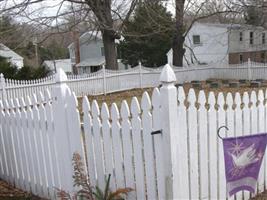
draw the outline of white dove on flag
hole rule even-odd
[[[257,155],[256,151],[255,146],[253,143],[252,145],[242,151],[237,155],[229,153],[232,158],[234,166],[238,168],[244,168],[249,165],[259,161],[260,159]]]

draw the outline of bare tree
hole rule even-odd
[[[55,5],[50,5],[52,1],[42,0],[2,0],[0,7],[0,15],[6,12],[12,13],[13,15],[20,16],[21,18],[43,27],[53,29],[53,31],[57,30],[59,32],[73,31],[77,25],[85,22],[86,21],[91,21],[88,23],[94,23],[94,27],[101,31],[104,46],[105,56],[107,68],[112,69],[118,69],[115,40],[120,38],[121,32],[125,22],[128,20],[136,5],[139,0],[59,0]],[[77,16],[71,25],[64,24],[64,16],[77,15]],[[47,11],[45,10],[52,7],[56,8],[57,10],[53,12],[53,15],[45,13],[42,15],[40,14]],[[67,26],[69,30],[65,30]]]
[[[185,53],[184,44],[185,38],[191,28],[195,22],[214,16],[218,16],[227,18],[232,19],[236,17],[240,12],[239,10],[235,10],[231,3],[231,1],[227,3],[227,1],[219,0],[201,0],[203,1],[195,0],[174,0],[175,12],[175,32],[173,39],[173,46],[172,44],[173,52],[173,64],[176,66],[183,66],[183,58]]]

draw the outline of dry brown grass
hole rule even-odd
[[[153,88],[145,88],[143,89],[134,89],[126,91],[112,93],[110,94],[104,95],[88,96],[90,103],[95,99],[98,103],[100,108],[102,104],[102,103],[106,102],[109,107],[113,104],[111,103],[116,103],[119,108],[123,100],[126,100],[129,105],[130,105],[131,101],[134,96],[138,98],[139,103],[141,99],[144,92],[147,91],[151,97],[153,90]],[[233,95],[237,92],[239,92],[242,96],[244,92],[248,92],[250,94],[253,90],[257,92],[257,91],[261,89],[265,91],[267,88],[267,83],[264,83],[262,87],[257,88],[253,88],[249,86],[249,83],[243,84],[240,87],[236,88],[230,88],[227,86],[223,84],[221,80],[215,80],[221,84],[219,88],[210,88],[210,85],[205,83],[206,82],[201,82],[202,89],[194,88],[197,96],[200,90],[204,90],[206,97],[208,97],[208,93],[212,91],[213,91],[216,96],[219,92],[223,92],[225,96],[229,92],[233,94]],[[187,95],[190,88],[192,88],[192,84],[190,83],[185,83],[183,85],[185,92],[186,96]],[[79,109],[81,112],[82,99],[83,98],[79,98]]]

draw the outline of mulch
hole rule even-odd
[[[2,180],[0,180],[0,200],[42,200],[42,198],[36,196],[29,193],[13,187],[13,186]]]
[[[252,200],[267,200],[267,191],[264,192],[251,199]]]

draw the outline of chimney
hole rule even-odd
[[[73,68],[74,75],[75,74],[79,73],[78,72],[76,65],[79,63],[80,63],[80,47],[79,36],[79,32],[75,30],[70,33],[72,33],[72,37],[74,45],[75,53],[75,64]]]

